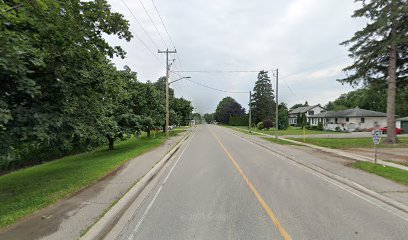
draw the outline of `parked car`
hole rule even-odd
[[[403,134],[404,132],[404,130],[400,128],[396,128],[396,134]],[[387,132],[387,127],[384,127],[379,129],[381,130],[383,134],[386,134]]]

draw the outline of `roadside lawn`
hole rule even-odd
[[[72,194],[96,182],[113,171],[126,162],[164,143],[166,138],[164,134],[160,133],[155,137],[148,138],[144,135],[138,139],[134,137],[117,143],[114,151],[107,151],[107,146],[99,147],[93,151],[65,157],[54,161],[28,168],[19,170],[6,175],[0,176],[0,229],[5,227],[34,212],[40,209],[48,206],[60,200],[68,197]],[[180,129],[176,129],[169,135],[174,136],[184,131]]]
[[[387,166],[385,166],[368,162],[355,162],[352,167],[359,169],[378,175],[391,180],[398,183],[408,186],[408,171]]]
[[[312,144],[324,147],[336,149],[359,148],[374,148],[372,138],[307,138],[306,143]],[[404,148],[408,147],[408,138],[399,138],[400,143],[396,144],[384,144],[383,139],[378,146],[380,148]],[[292,140],[299,141],[303,142],[303,139],[289,138]]]
[[[290,127],[288,129],[284,130],[279,130],[278,133],[279,136],[292,135],[303,135],[303,129],[300,128]],[[318,131],[315,130],[305,130],[305,134],[308,135],[314,134],[312,135],[319,134],[338,134],[339,132]],[[275,135],[276,130],[274,129],[276,128],[272,128],[268,130],[259,130],[255,128],[252,128],[252,131],[266,134]],[[248,130],[248,126],[237,126],[237,128]]]
[[[284,145],[291,145],[298,146],[302,146],[302,145],[294,143],[280,139],[273,138],[267,137],[260,137],[263,139],[269,141],[273,143]]]

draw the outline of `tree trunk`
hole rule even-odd
[[[151,135],[151,131],[149,127],[146,132],[147,132],[147,137],[150,137]]]
[[[108,148],[109,152],[110,150],[114,150],[114,138],[108,137],[109,146]]]
[[[388,81],[387,104],[387,136],[386,143],[394,144],[397,143],[396,129],[395,116],[395,110],[396,88],[396,69],[397,53],[396,32],[395,7],[395,3],[393,0],[391,3],[391,22],[392,20],[391,33],[390,60],[388,68]]]

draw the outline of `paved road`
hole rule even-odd
[[[248,142],[218,126],[204,125],[197,129],[190,139],[171,163],[169,167],[135,211],[130,214],[130,219],[119,235],[118,239],[247,239],[399,239],[408,239],[408,219],[394,214],[376,205],[365,200],[359,195],[345,190],[340,185],[334,184],[305,169],[278,157],[267,150]]]

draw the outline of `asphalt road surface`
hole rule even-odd
[[[117,239],[172,239],[176,240],[191,239],[371,239],[408,239],[408,220],[381,207],[359,195],[349,191],[289,161],[280,158],[269,151],[247,141],[218,126],[205,125],[198,127],[170,164],[166,173],[161,175],[158,182],[146,196],[122,230]]]

